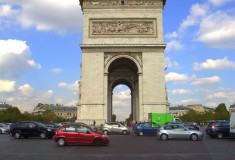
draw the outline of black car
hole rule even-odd
[[[206,128],[206,134],[210,136],[212,138],[216,138],[220,139],[226,136],[230,136],[229,135],[230,126],[229,121],[212,121],[210,122],[209,122]]]
[[[40,137],[42,139],[48,138],[52,138],[54,136],[55,132],[56,129],[47,127],[43,124],[39,122],[27,121],[23,121],[25,122],[17,122],[12,124],[10,128],[10,135],[17,139],[20,139],[22,137],[26,138],[31,137]]]
[[[54,128],[55,130],[59,128],[61,125],[57,124],[58,123],[49,122],[48,123],[44,123],[45,126],[49,128]]]

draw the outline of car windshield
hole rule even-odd
[[[45,127],[46,129],[46,125],[44,125],[44,124],[39,122],[34,122],[37,124],[41,127]]]

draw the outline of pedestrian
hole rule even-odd
[[[96,125],[96,121],[94,119],[93,124],[94,127]]]

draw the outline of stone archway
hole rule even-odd
[[[112,107],[112,90],[118,84],[126,84],[131,90],[132,96],[132,110],[134,120],[141,121],[148,121],[148,113],[164,113],[169,112],[166,90],[165,91],[164,50],[166,46],[163,39],[162,13],[166,0],[89,0],[80,0],[80,4],[82,8],[84,20],[83,21],[83,41],[81,45],[82,53],[81,75],[80,86],[80,92],[78,106],[77,121],[89,124],[95,119],[97,124],[102,124],[107,121],[111,121]]]
[[[112,109],[112,92],[115,87],[120,84],[124,84],[124,85],[128,86],[131,91],[131,112],[133,116],[133,119],[138,119],[139,115],[138,108],[139,108],[138,103],[139,96],[138,91],[138,74],[139,72],[138,63],[133,57],[126,55],[119,55],[114,57],[109,61],[111,62],[107,64],[108,78],[108,91],[107,95],[108,95],[107,101],[108,106],[107,107],[107,117],[108,121],[111,121]]]

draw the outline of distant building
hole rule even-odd
[[[176,117],[179,117],[184,115],[187,114],[189,109],[184,107],[169,107],[169,113],[173,114],[175,118]]]
[[[206,107],[201,104],[195,104],[191,105],[178,107],[171,107],[170,106],[169,111],[172,115],[173,113],[175,117],[179,117],[184,115],[188,113],[189,109],[191,109],[197,112],[197,113],[201,113],[202,114],[206,112],[210,111],[214,112],[216,110],[213,108]],[[234,111],[235,109],[235,104],[234,106]]]
[[[65,106],[57,104],[56,105],[52,104],[39,104],[38,106],[34,108],[33,113],[36,114],[42,114],[44,111],[49,110],[58,116],[65,118],[69,118],[76,117],[77,115],[77,107],[73,107]]]
[[[0,111],[6,110],[8,108],[12,107],[12,105],[10,105],[5,102],[0,102]]]
[[[235,112],[235,104],[231,105],[230,104],[229,110],[230,114],[232,112]]]
[[[186,108],[191,109],[199,113],[205,113],[207,111],[205,107],[201,104],[192,104],[194,105],[190,105],[186,106]]]

